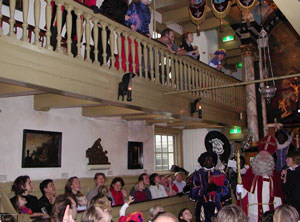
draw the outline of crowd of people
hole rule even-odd
[[[125,212],[130,203],[144,201],[176,195],[181,192],[185,184],[182,173],[180,172],[175,175],[174,182],[172,175],[159,175],[155,173],[149,176],[145,173],[139,175],[138,180],[128,194],[124,187],[125,183],[121,177],[117,177],[113,178],[109,187],[105,186],[106,178],[105,173],[96,173],[94,177],[95,187],[89,191],[86,195],[81,192],[80,180],[76,177],[72,177],[67,180],[64,194],[56,195],[56,190],[52,179],[46,179],[41,182],[39,187],[42,195],[39,199],[31,194],[33,187],[29,176],[20,176],[16,178],[12,186],[12,190],[15,194],[10,200],[16,211],[21,214],[28,214],[35,218],[46,217],[53,218],[57,221],[61,221],[67,206],[69,205],[68,210],[74,221],[77,216],[77,212],[85,212],[83,218],[90,217],[89,213],[104,212],[111,214],[112,206],[123,205],[120,211],[120,217],[125,216]],[[150,217],[154,218],[157,213],[164,210],[160,207],[156,207],[150,210]],[[111,219],[111,217],[105,215]]]
[[[104,218],[99,221],[111,221],[112,206],[121,206],[119,221],[124,222],[130,217],[134,221],[143,222],[143,215],[139,212],[125,216],[126,210],[131,202],[140,202],[188,193],[191,200],[195,201],[195,218],[192,214],[190,209],[182,209],[177,217],[166,212],[162,217],[154,217],[159,212],[164,210],[160,207],[150,208],[150,217],[155,221],[185,221],[190,222],[194,220],[198,222],[203,221],[207,222],[214,221],[266,221],[271,218],[275,221],[288,221],[295,222],[299,220],[300,206],[300,153],[292,147],[290,137],[285,131],[281,130],[276,133],[276,138],[269,135],[262,139],[258,146],[258,153],[246,169],[245,164],[245,159],[241,158],[240,173],[242,177],[242,184],[237,184],[237,173],[237,168],[228,174],[222,169],[217,168],[217,163],[220,158],[217,153],[210,151],[204,152],[199,156],[198,161],[201,167],[184,180],[183,172],[179,171],[172,175],[160,175],[156,173],[149,175],[142,173],[138,178],[135,184],[128,193],[124,187],[125,181],[120,177],[113,178],[109,187],[105,185],[107,177],[102,173],[96,173],[94,177],[95,187],[86,194],[82,193],[79,178],[73,176],[67,180],[64,194],[57,196],[54,184],[51,179],[42,180],[39,187],[42,195],[40,199],[30,194],[33,189],[29,176],[18,176],[12,186],[12,190],[15,194],[10,200],[17,212],[21,214],[28,214],[37,218],[46,216],[61,221],[68,205],[68,215],[75,219],[78,212],[84,212],[83,221],[97,221],[88,219],[93,217]],[[231,204],[231,194],[233,189],[235,193],[238,206]],[[274,160],[276,153],[282,154]],[[233,177],[227,176],[235,173]],[[280,165],[276,164],[280,160]],[[281,151],[277,152],[279,147]],[[231,220],[227,218],[236,218]],[[236,189],[233,188],[236,184]]]
[[[150,38],[151,38],[150,30],[151,14],[148,6],[151,2],[151,0],[141,0],[128,4],[128,0],[104,0],[99,8],[97,5],[97,0],[81,1],[83,0],[75,0],[92,9],[95,14],[99,13],[119,23],[128,27],[133,31],[136,31]],[[192,44],[194,40],[194,36],[192,32],[187,32],[182,35],[182,40],[180,46],[176,45],[174,31],[168,28],[167,28],[161,32],[161,37],[155,40],[165,45],[170,53],[183,56],[188,56],[196,60],[200,61],[200,53],[197,46]],[[110,41],[110,31],[107,27],[105,31],[107,36],[106,48],[106,52],[103,52],[102,34],[98,35],[98,56],[98,61],[102,64],[108,61],[103,61],[103,53],[105,53],[108,59],[112,54],[109,41]],[[221,70],[223,66],[223,59],[227,52],[223,49],[219,49],[214,53],[215,57],[208,63],[208,65],[219,70]],[[52,5],[53,13],[52,11],[51,44],[55,51],[57,42],[56,6],[54,2]],[[72,38],[71,51],[75,57],[77,54],[77,49],[76,42],[78,41],[76,35],[76,14],[72,12],[72,19],[73,23],[72,28],[72,33],[71,40]],[[138,44],[136,41],[132,42],[129,36],[128,38],[129,50],[129,63],[132,64],[131,51],[131,44],[135,44],[135,51],[136,59],[135,57],[136,70],[133,70],[133,66],[130,66],[130,72],[137,71],[139,63],[143,63],[143,60],[138,62],[137,49]],[[119,56],[124,60],[121,68],[126,70],[125,53],[125,38],[121,33],[122,43],[121,55],[120,55],[116,55],[116,63],[114,64],[118,70],[119,68]],[[63,18],[62,23],[65,24],[67,15],[66,10],[63,10]],[[97,59],[97,58],[94,58],[94,50],[93,46],[89,56],[93,60]],[[102,33],[102,28],[99,23],[99,33]],[[92,30],[92,39],[94,36]]]

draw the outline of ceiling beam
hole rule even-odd
[[[178,4],[179,1],[177,0],[156,0],[155,5],[156,9],[158,9],[166,7],[173,5]]]
[[[195,122],[185,121],[181,121],[183,122],[178,122],[168,123],[168,127],[189,127],[206,128],[223,128],[223,126],[215,125],[210,123],[200,122]]]
[[[180,7],[182,8],[178,8],[178,9],[166,12],[165,11],[162,15],[162,23],[167,24],[177,23],[180,22],[184,21],[189,20],[188,7]]]
[[[203,23],[201,24],[200,25],[200,31],[205,31],[209,30],[214,29],[220,26],[220,20],[214,17],[209,18],[205,19]],[[183,26],[183,32],[196,32],[197,27],[192,22]],[[221,20],[223,21],[223,25],[227,25],[229,23],[225,20]]]
[[[94,117],[92,118],[99,117],[111,117],[124,116],[131,115],[144,114],[144,112],[137,110],[120,107],[108,105],[104,105],[106,106],[85,107],[83,107],[82,110],[82,115],[88,117]]]
[[[53,94],[42,94],[40,95],[35,95],[34,98],[34,109],[37,111],[48,111],[52,108],[72,108],[77,107],[92,106],[99,105],[99,103],[82,99],[64,96]]]
[[[0,83],[0,98],[10,97],[23,96],[39,94],[40,94],[44,92],[39,90],[23,87],[18,86],[4,83]]]
[[[146,125],[152,125],[158,123],[166,123],[179,122],[183,120],[177,119],[169,118],[171,119],[158,119],[150,120],[146,120]]]
[[[122,119],[124,119],[128,121],[146,120],[164,119],[170,118],[164,115],[158,114],[144,114],[146,115],[142,115],[128,116],[122,116]]]

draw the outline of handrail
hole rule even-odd
[[[100,64],[100,69],[109,69],[118,71],[119,73],[130,72],[136,73],[138,79],[160,86],[170,91],[192,90],[189,94],[192,98],[200,97],[210,102],[243,112],[245,105],[244,90],[242,86],[234,88],[222,89],[215,88],[208,91],[192,91],[195,89],[212,87],[237,83],[239,81],[231,77],[227,76],[203,63],[195,60],[187,56],[178,56],[170,53],[164,45],[141,34],[133,31],[127,27],[116,22],[101,14],[96,14],[89,8],[73,0],[53,0],[59,9],[64,6],[66,14],[66,44],[62,44],[63,34],[62,36],[63,18],[63,10],[57,10],[55,21],[57,33],[56,42],[51,39],[51,34],[54,30],[51,26],[51,0],[44,0],[47,5],[43,8],[39,1],[34,1],[33,7],[34,17],[36,25],[34,31],[34,45],[39,45],[40,30],[39,23],[41,15],[41,11],[45,9],[45,15],[42,19],[46,25],[46,32],[44,44],[41,46],[47,49],[53,50],[53,46],[58,53],[62,53],[68,56],[73,56],[79,59]],[[34,0],[23,0],[23,21],[22,28],[27,30],[30,26],[27,23],[29,8],[29,2]],[[8,35],[15,38],[14,27],[16,22],[13,16],[10,16],[9,23],[9,30]],[[10,15],[14,15],[15,11],[16,0],[10,0]],[[85,55],[81,54],[81,47],[85,47]],[[76,24],[72,24],[72,18],[74,19],[77,15]],[[22,40],[28,40],[24,32]],[[80,41],[82,38],[85,44]]]

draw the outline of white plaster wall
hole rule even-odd
[[[194,35],[194,40],[193,45],[197,45],[200,53],[200,61],[202,61],[204,63],[208,64],[211,59],[211,54],[218,49],[218,35],[216,30],[213,30],[209,31],[201,32],[199,37],[195,32]]]
[[[144,143],[144,168],[149,173],[154,172],[154,130],[152,126],[147,126],[142,122],[127,122],[123,120],[116,121],[98,120],[81,116],[81,108],[63,109],[57,109],[44,112],[34,111],[33,106],[33,96],[25,96],[27,97],[4,98],[0,99],[0,149],[1,153],[0,158],[0,174],[1,182],[6,181],[12,181],[18,176],[22,174],[27,174],[34,180],[48,178],[61,178],[63,173],[68,173],[68,177],[75,175],[79,177],[92,177],[96,171],[88,171],[86,167],[89,160],[85,156],[86,149],[92,146],[95,140],[100,137],[102,141],[103,148],[108,151],[108,157],[111,164],[111,169],[102,171],[108,175],[135,175],[144,172],[144,170],[127,170],[127,145],[129,140],[134,141],[139,141]],[[30,129],[62,132],[62,161],[61,168],[21,168],[22,145],[23,129]]]
[[[205,143],[205,137],[207,133],[213,130],[215,130],[220,131],[217,129],[210,129],[204,128],[206,129],[198,129],[184,130],[183,133],[183,152],[184,168],[191,173],[196,170],[199,166],[198,161],[198,157],[202,154],[200,153],[206,152]]]

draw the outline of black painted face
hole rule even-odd
[[[214,166],[213,159],[211,156],[208,156],[204,158],[203,166],[206,168],[208,168],[208,169],[213,167]]]
[[[280,144],[284,144],[287,139],[286,135],[283,133],[279,133],[277,137],[277,139],[279,143]]]

